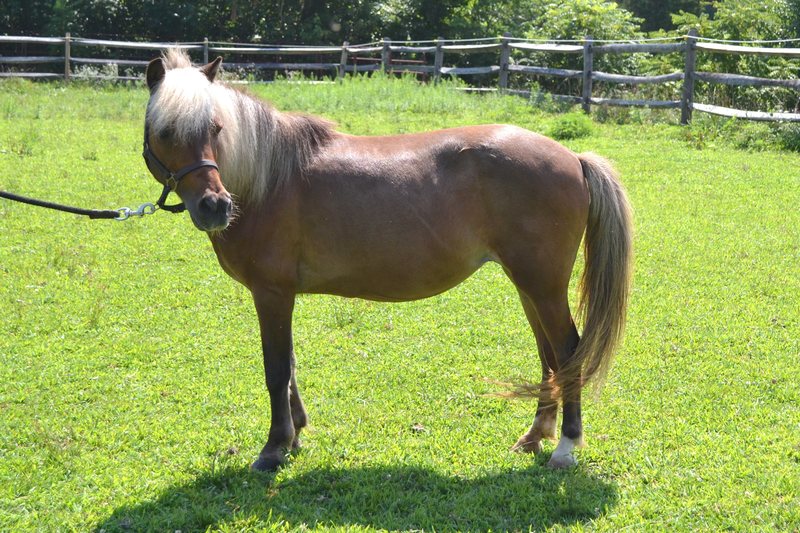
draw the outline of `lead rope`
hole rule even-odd
[[[79,208],[42,200],[31,198],[0,190],[0,197],[10,200],[31,205],[89,217],[91,219],[111,219],[122,221],[126,220],[132,217],[140,217],[155,213],[159,207],[151,203],[143,203],[138,208],[134,209],[127,207],[123,207],[111,210],[100,210]]]

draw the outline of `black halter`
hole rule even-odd
[[[153,174],[162,179],[164,183],[164,187],[161,195],[156,203],[159,208],[172,213],[179,213],[187,209],[183,203],[171,205],[166,205],[166,200],[169,194],[177,189],[180,180],[190,173],[200,168],[209,167],[219,170],[218,164],[211,160],[203,159],[185,166],[175,172],[170,171],[165,164],[160,161],[151,150],[148,142],[149,132],[149,126],[145,123],[143,147],[143,152],[142,154],[147,166]]]

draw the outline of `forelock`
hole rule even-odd
[[[162,53],[162,59],[166,70],[191,67],[192,65],[190,58],[186,52],[179,48],[171,48]]]
[[[167,68],[164,78],[151,96],[147,111],[147,119],[152,131],[157,134],[169,128],[178,141],[187,143],[202,137],[207,131],[213,118],[214,110],[212,84],[199,69],[192,67],[187,56],[181,52],[173,55],[170,50],[164,57]]]

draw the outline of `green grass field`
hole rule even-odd
[[[319,296],[300,296],[294,319],[299,378],[311,420],[302,449],[277,475],[255,474],[247,470],[266,438],[269,414],[255,314],[247,292],[223,274],[204,235],[194,229],[188,217],[163,213],[126,222],[96,221],[0,201],[0,531],[405,530],[799,531],[800,513],[800,154],[776,151],[740,152],[720,138],[697,143],[693,130],[643,119],[627,125],[592,123],[590,135],[565,142],[576,151],[593,150],[616,161],[636,210],[636,274],[626,339],[599,399],[586,394],[584,421],[588,447],[578,452],[578,468],[553,472],[544,467],[552,445],[538,458],[507,451],[532,420],[534,404],[486,396],[497,389],[484,379],[537,379],[535,345],[512,286],[497,267],[489,264],[464,284],[439,297],[412,303],[386,304]],[[112,208],[155,200],[161,189],[147,173],[140,155],[145,89],[0,83],[0,189],[87,207]],[[476,123],[508,122],[546,133],[557,130],[561,119],[513,97],[478,96],[401,81],[355,80],[339,85],[276,84],[250,89],[285,109],[324,114],[352,134],[385,134]]]

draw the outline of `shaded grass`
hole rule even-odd
[[[580,452],[578,469],[550,473],[539,459],[506,451],[531,421],[533,404],[485,397],[493,388],[481,378],[536,378],[535,347],[513,289],[500,270],[490,264],[461,286],[436,298],[400,305],[318,296],[300,297],[295,308],[295,336],[300,380],[311,419],[303,450],[277,475],[255,475],[245,470],[266,438],[269,408],[263,381],[255,316],[247,292],[223,275],[206,240],[186,218],[162,214],[126,223],[93,222],[2,201],[0,207],[0,529],[204,530],[300,529],[575,530],[796,530],[800,521],[800,324],[800,306],[797,155],[773,151],[745,152],[717,143],[688,147],[685,131],[675,126],[593,124],[590,136],[566,142],[572,149],[600,152],[616,161],[636,207],[636,275],[627,338],[599,401],[587,401],[584,414],[588,448]],[[153,200],[160,190],[141,163],[141,126],[147,95],[143,89],[0,83],[0,188],[57,201],[102,208]],[[472,123],[511,122],[545,133],[558,120],[515,98],[470,95],[392,80],[358,81],[318,86],[283,83],[249,89],[285,109],[325,114],[350,133],[382,134]]]
[[[586,518],[586,507],[595,506],[597,516],[616,501],[616,492],[613,486],[580,472],[551,472],[538,465],[521,470],[505,470],[476,477],[443,475],[425,466],[395,464],[344,468],[325,467],[299,473],[289,479],[273,482],[265,494],[263,482],[241,468],[223,468],[220,472],[201,476],[186,485],[174,487],[154,501],[117,510],[101,527],[107,531],[124,530],[126,524],[135,524],[144,528],[181,527],[200,529],[219,526],[219,515],[236,524],[238,514],[267,516],[270,530],[304,524],[311,527],[328,527],[361,530],[418,530],[434,527],[440,530],[528,530],[531,526],[529,514],[536,513],[539,528],[549,528],[556,524],[578,524]],[[236,505],[231,505],[230,494],[236,494]]]

